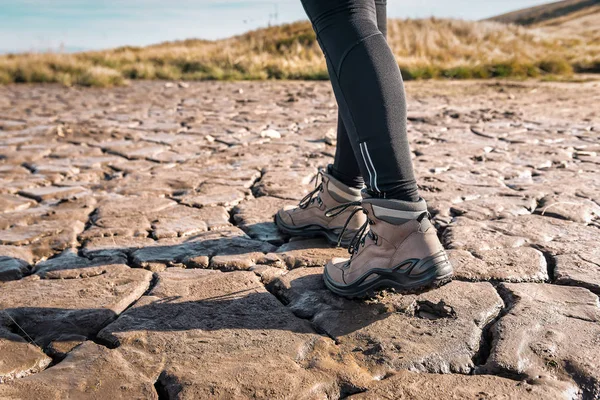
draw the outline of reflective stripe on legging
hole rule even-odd
[[[373,164],[372,160],[370,156],[366,142],[362,142],[364,143],[359,143],[361,152],[365,166],[366,166],[369,174],[370,187],[373,188],[376,192],[381,193],[377,185],[377,172]],[[366,158],[365,156],[366,153]]]

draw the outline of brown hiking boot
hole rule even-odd
[[[333,244],[348,246],[353,237],[366,220],[365,215],[360,210],[361,190],[348,187],[326,172],[320,171],[317,177],[317,184],[320,177],[321,183],[316,185],[315,189],[301,200],[298,206],[288,206],[279,211],[274,218],[279,230],[292,236],[310,237],[324,236]]]
[[[343,259],[334,259],[327,264],[324,273],[324,279],[328,288],[336,294],[349,298],[369,296],[379,289],[392,288],[405,293],[443,285],[452,279],[453,269],[437,236],[436,229],[430,222],[425,200],[415,203],[392,200],[368,198],[362,201],[362,208],[368,219],[352,240],[349,251],[352,256],[349,260]]]

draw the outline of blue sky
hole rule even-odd
[[[235,1],[221,0],[0,0],[0,52],[39,51],[63,49],[67,51],[109,48],[124,45],[146,45],[165,41],[192,38],[216,39],[226,37],[277,22],[282,23],[306,18],[299,0],[239,0]],[[470,19],[480,19],[516,9],[546,3],[546,0],[388,0],[389,17],[426,17],[431,16]]]

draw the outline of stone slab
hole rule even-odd
[[[473,281],[482,281],[535,282],[545,281],[549,279],[547,262],[543,254],[538,250],[527,247],[487,250],[472,253],[464,250],[448,250],[448,255],[455,272],[455,278]]]
[[[491,331],[494,339],[490,357],[480,371],[491,373],[499,373],[534,378],[543,378],[577,384],[582,389],[584,398],[597,398],[600,394],[600,360],[597,356],[600,352],[600,303],[598,297],[584,288],[568,287],[533,283],[529,284],[502,284],[501,288],[512,305],[507,314],[494,324]]]
[[[445,375],[421,373],[402,371],[387,378],[381,382],[376,382],[364,393],[348,397],[349,399],[356,400],[362,399],[367,400],[401,399],[422,400],[436,399],[443,400],[468,399],[531,399],[529,400],[572,398],[578,390],[572,386],[563,386],[558,388],[536,382],[532,384],[527,382],[492,376],[483,376]]]
[[[350,301],[334,295],[325,288],[322,277],[322,268],[298,268],[267,283],[269,289],[284,301],[293,312],[300,317],[310,319],[317,329],[334,338],[343,351],[353,355],[359,364],[370,370],[375,377],[384,377],[387,373],[406,369],[414,371],[438,373],[471,373],[475,367],[474,361],[478,356],[483,328],[498,315],[503,306],[503,302],[490,283],[453,282],[437,290],[417,296],[407,296],[388,294],[373,301]]]
[[[19,194],[25,197],[31,198],[37,201],[56,200],[62,199],[83,193],[85,189],[81,187],[42,187],[29,189],[20,191]]]
[[[350,258],[347,249],[340,247],[335,247],[323,239],[295,239],[279,247],[275,254],[283,260],[290,269],[302,267],[317,267],[326,265],[332,258]]]
[[[554,257],[555,267],[554,272],[556,283],[560,284],[585,287],[600,296],[600,265],[593,258],[589,258],[584,254],[565,254]]]
[[[122,270],[127,262],[127,257],[97,257],[91,260],[87,258],[79,256],[75,250],[68,249],[54,258],[37,263],[32,272],[44,279],[69,279],[86,278],[100,275],[106,273],[109,269]]]
[[[24,210],[32,206],[32,205],[36,203],[32,200],[21,196],[17,196],[8,194],[0,194],[0,212],[2,213],[12,211],[19,211]]]
[[[45,369],[52,361],[36,344],[23,338],[24,333],[16,326],[4,312],[0,311],[0,355],[0,394],[3,382],[37,373]],[[11,331],[20,332],[20,335]]]
[[[567,196],[549,195],[541,199],[536,210],[540,215],[548,216],[572,221],[581,223],[588,224],[595,220],[600,218],[600,205],[591,200],[575,196]]]
[[[126,352],[110,350],[102,346],[87,341],[76,348],[61,362],[51,368],[36,374],[0,385],[0,397],[8,399],[29,399],[34,400],[57,399],[94,399],[105,398],[151,399],[158,400],[158,395],[153,385],[155,378],[152,368],[142,364],[149,359],[143,352]]]
[[[93,338],[100,329],[113,320],[148,289],[152,275],[149,271],[131,269],[126,266],[115,266],[98,275],[81,279],[41,279],[36,274],[20,280],[4,283],[0,295],[0,309],[11,317],[38,345],[45,347],[51,342],[68,340],[74,335]]]
[[[290,200],[281,199],[268,196],[264,196],[242,202],[233,209],[233,219],[238,227],[245,231],[251,237],[256,239],[270,242],[276,244],[282,244],[284,241],[284,236],[278,229],[274,222],[274,217],[278,210],[289,204]]]
[[[503,218],[508,218],[521,215],[526,215],[532,213],[536,206],[536,199],[532,198],[513,196],[496,196],[492,197],[484,197],[479,199],[467,201],[452,205],[449,211],[454,215],[464,216],[471,219],[478,220],[485,220]]]
[[[191,206],[196,207],[225,206],[224,207],[230,208],[236,205],[246,198],[249,194],[249,191],[239,187],[226,185],[207,184],[203,184],[198,190],[197,192],[186,195],[179,199],[181,203]]]
[[[253,272],[238,272],[224,273],[217,271],[172,269],[158,273],[157,285],[116,321],[101,331],[98,338],[124,349],[134,349],[151,354],[157,359],[164,359],[164,369],[159,380],[168,396],[178,398],[235,397],[283,398],[293,393],[299,397],[337,397],[341,393],[337,379],[364,383],[371,378],[349,358],[333,359],[337,349],[331,339],[317,335],[309,323],[296,317],[264,288]]]
[[[269,196],[298,201],[307,193],[312,190],[311,183],[317,171],[310,169],[301,168],[303,169],[268,169],[263,175],[255,187],[255,196]]]

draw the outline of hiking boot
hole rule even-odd
[[[348,187],[326,172],[320,171],[317,177],[316,188],[302,199],[298,206],[288,206],[279,211],[275,217],[275,222],[281,231],[292,236],[310,237],[323,236],[327,238],[329,242],[339,245],[348,246],[352,238],[361,226],[365,223],[366,219],[360,208],[361,193],[360,189]]]
[[[334,259],[327,264],[324,273],[324,279],[327,287],[336,294],[350,298],[372,296],[376,290],[388,288],[404,293],[413,293],[427,288],[440,286],[450,281],[453,275],[453,269],[439,240],[435,228],[430,222],[426,204],[424,200],[414,203],[395,200],[367,198],[362,201],[362,208],[367,217],[367,221],[357,232],[351,242],[349,251],[351,255],[351,259]]]

